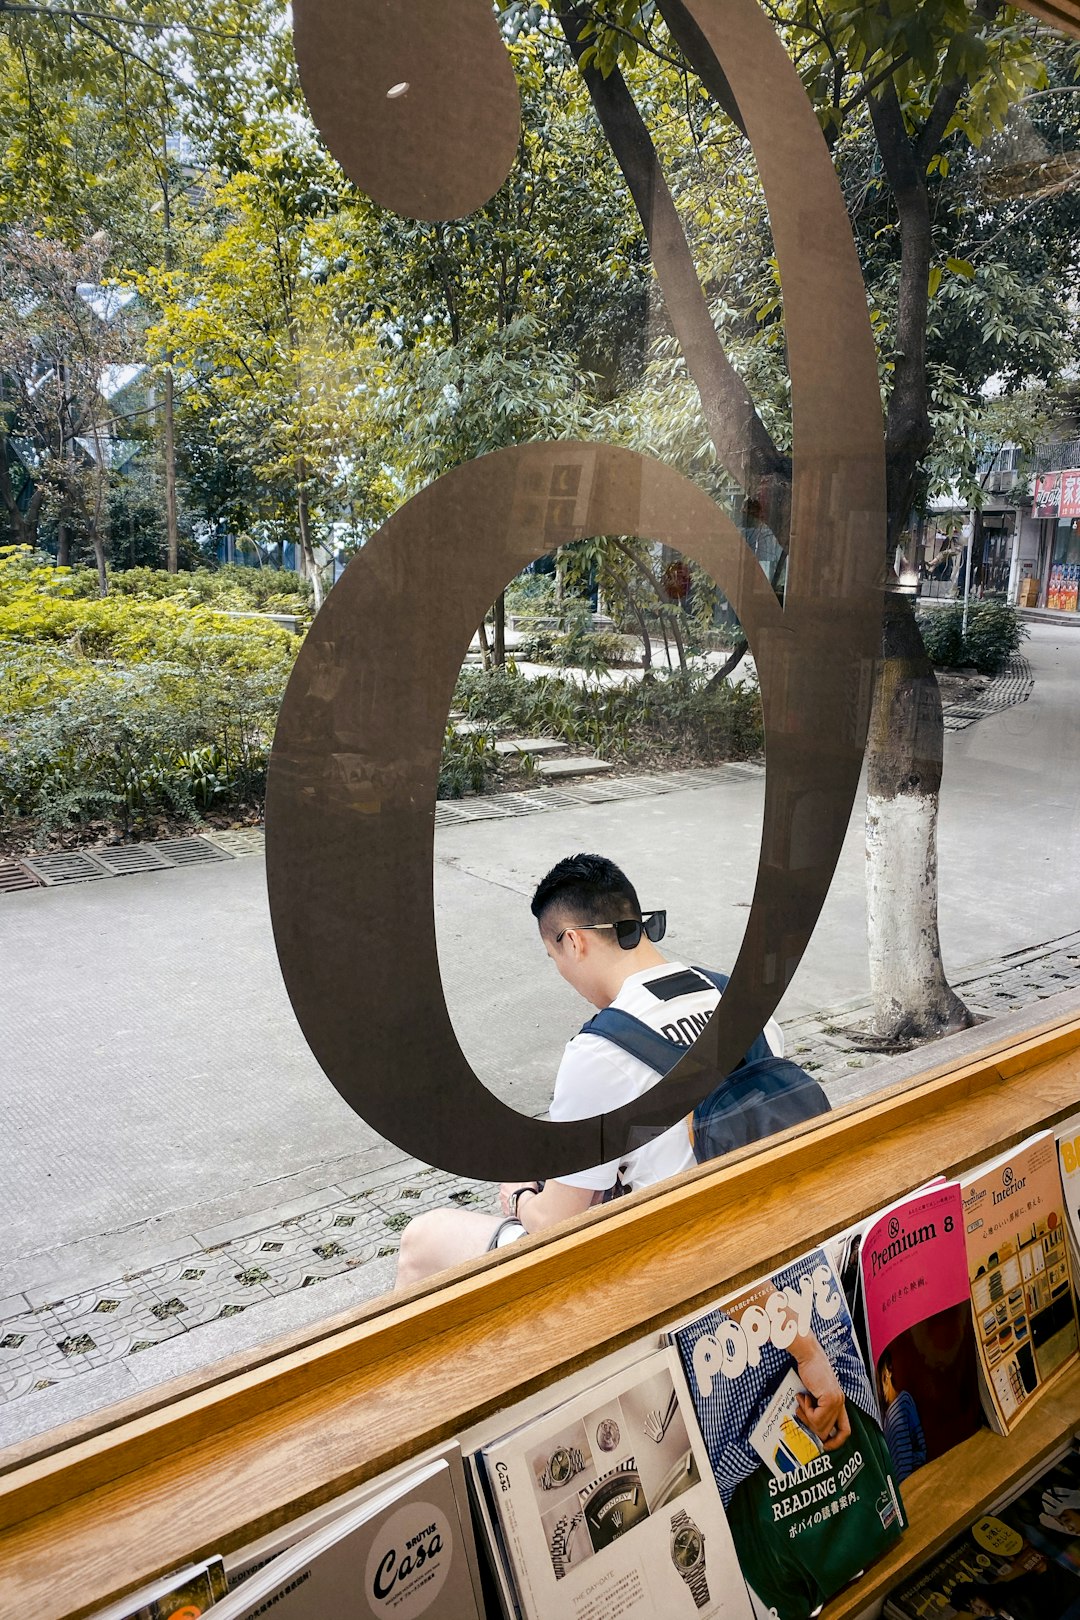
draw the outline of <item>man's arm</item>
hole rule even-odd
[[[592,1206],[601,1196],[590,1189],[580,1188],[556,1181],[547,1181],[540,1192],[529,1183],[517,1201],[516,1216],[530,1234],[571,1218]],[[505,1214],[511,1213],[511,1196],[521,1187],[522,1183],[506,1183],[500,1189],[500,1201]]]

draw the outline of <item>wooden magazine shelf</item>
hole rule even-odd
[[[440,1286],[351,1313],[0,1455],[0,1615],[76,1620],[157,1575],[207,1553],[231,1550],[532,1392],[772,1269],[940,1172],[960,1172],[1070,1114],[1080,1103],[1080,1018],[1074,1008],[1021,1037],[991,1041],[972,1058],[930,1069],[916,1081],[653,1190],[523,1245],[506,1257],[450,1272]],[[1066,1374],[1006,1440],[984,1431],[923,1471],[907,1489],[913,1525],[893,1555],[826,1610],[827,1620],[854,1617],[1080,1426],[1080,1371]]]

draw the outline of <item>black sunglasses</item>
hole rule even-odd
[[[559,944],[570,928],[601,930],[614,929],[620,948],[631,951],[639,944],[642,934],[653,943],[659,942],[666,934],[667,910],[655,910],[644,914],[642,919],[623,919],[613,923],[586,925],[571,924],[556,935],[554,943]]]

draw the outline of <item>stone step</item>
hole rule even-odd
[[[507,757],[516,754],[527,753],[538,757],[567,753],[569,746],[567,742],[558,738],[547,736],[538,737],[520,737],[501,739],[495,743],[495,753]]]
[[[535,773],[548,779],[562,779],[577,776],[593,776],[610,773],[613,768],[610,763],[595,757],[572,758],[566,757],[554,757],[539,760]]]

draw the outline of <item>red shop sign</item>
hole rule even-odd
[[[1042,518],[1057,517],[1059,513],[1060,474],[1055,472],[1038,475],[1035,482],[1032,511],[1032,518]]]

